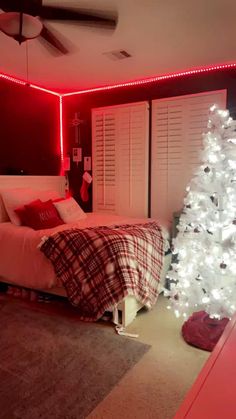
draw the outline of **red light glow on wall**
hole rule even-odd
[[[9,75],[4,74],[0,74],[0,78],[4,79],[8,81],[28,87],[30,87],[43,92],[46,93],[59,97],[59,134],[60,154],[60,158],[61,162],[60,167],[60,174],[63,175],[64,173],[64,155],[63,134],[63,120],[62,97],[60,94],[48,89],[27,82],[23,80],[18,79]]]
[[[64,175],[64,148],[63,131],[63,99],[60,95],[59,102],[59,115],[60,133],[60,151],[61,161],[60,174],[63,175]]]

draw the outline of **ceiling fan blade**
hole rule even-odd
[[[48,29],[44,24],[43,27],[43,28],[40,34],[40,38],[41,37],[45,40],[58,51],[62,54],[66,54],[69,53],[68,49],[65,47],[53,33],[52,31]]]
[[[114,16],[102,14],[98,12],[92,11],[79,11],[79,10],[60,7],[48,6],[42,6],[40,13],[40,17],[43,19],[53,20],[66,21],[71,21],[90,22],[104,25],[110,27],[115,28],[118,19]]]

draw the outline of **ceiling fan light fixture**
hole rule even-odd
[[[9,36],[21,42],[38,37],[42,30],[43,26],[39,19],[36,17],[23,13],[22,18],[22,29],[20,35],[20,12],[8,12],[0,14],[0,30]],[[19,33],[21,38],[19,40]]]

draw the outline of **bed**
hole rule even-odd
[[[58,295],[70,297],[68,290],[71,286],[71,282],[67,287],[58,273],[62,268],[57,272],[55,266],[47,253],[52,253],[49,245],[55,246],[56,239],[61,243],[63,239],[68,241],[67,246],[72,240],[69,234],[78,234],[81,240],[81,234],[86,235],[86,240],[99,232],[106,238],[111,233],[116,237],[120,235],[124,237],[132,237],[133,231],[143,234],[154,228],[161,233],[163,243],[157,262],[159,266],[158,279],[155,285],[157,293],[162,291],[166,273],[170,264],[171,255],[168,249],[168,233],[166,229],[158,227],[155,220],[147,219],[140,219],[110,214],[94,213],[88,213],[77,221],[69,222],[51,228],[35,230],[29,227],[12,223],[6,210],[5,201],[0,200],[0,278],[2,282]],[[65,178],[61,176],[0,176],[0,196],[6,196],[6,191],[14,189],[24,196],[24,190],[29,188],[34,192],[30,199],[39,197],[43,200],[65,197]],[[145,305],[150,308],[152,304],[145,304],[145,298],[140,298],[136,291],[136,287],[128,287],[123,296],[116,299],[112,298],[110,306],[108,298],[104,307],[113,313],[113,320],[115,324],[121,324],[124,328],[133,321],[139,309]],[[105,284],[100,277],[99,289]],[[110,253],[111,245],[105,246]],[[95,252],[96,248],[91,248],[91,252]],[[90,282],[94,282],[91,275]],[[89,317],[84,320],[92,320]],[[95,240],[91,239],[92,245]],[[46,250],[42,251],[45,246]]]

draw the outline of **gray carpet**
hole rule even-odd
[[[10,301],[0,305],[0,419],[77,419],[84,418],[97,406],[119,381],[122,377],[148,350],[150,346],[128,338],[116,335],[113,329],[102,324],[85,323],[58,315],[28,309]]]

